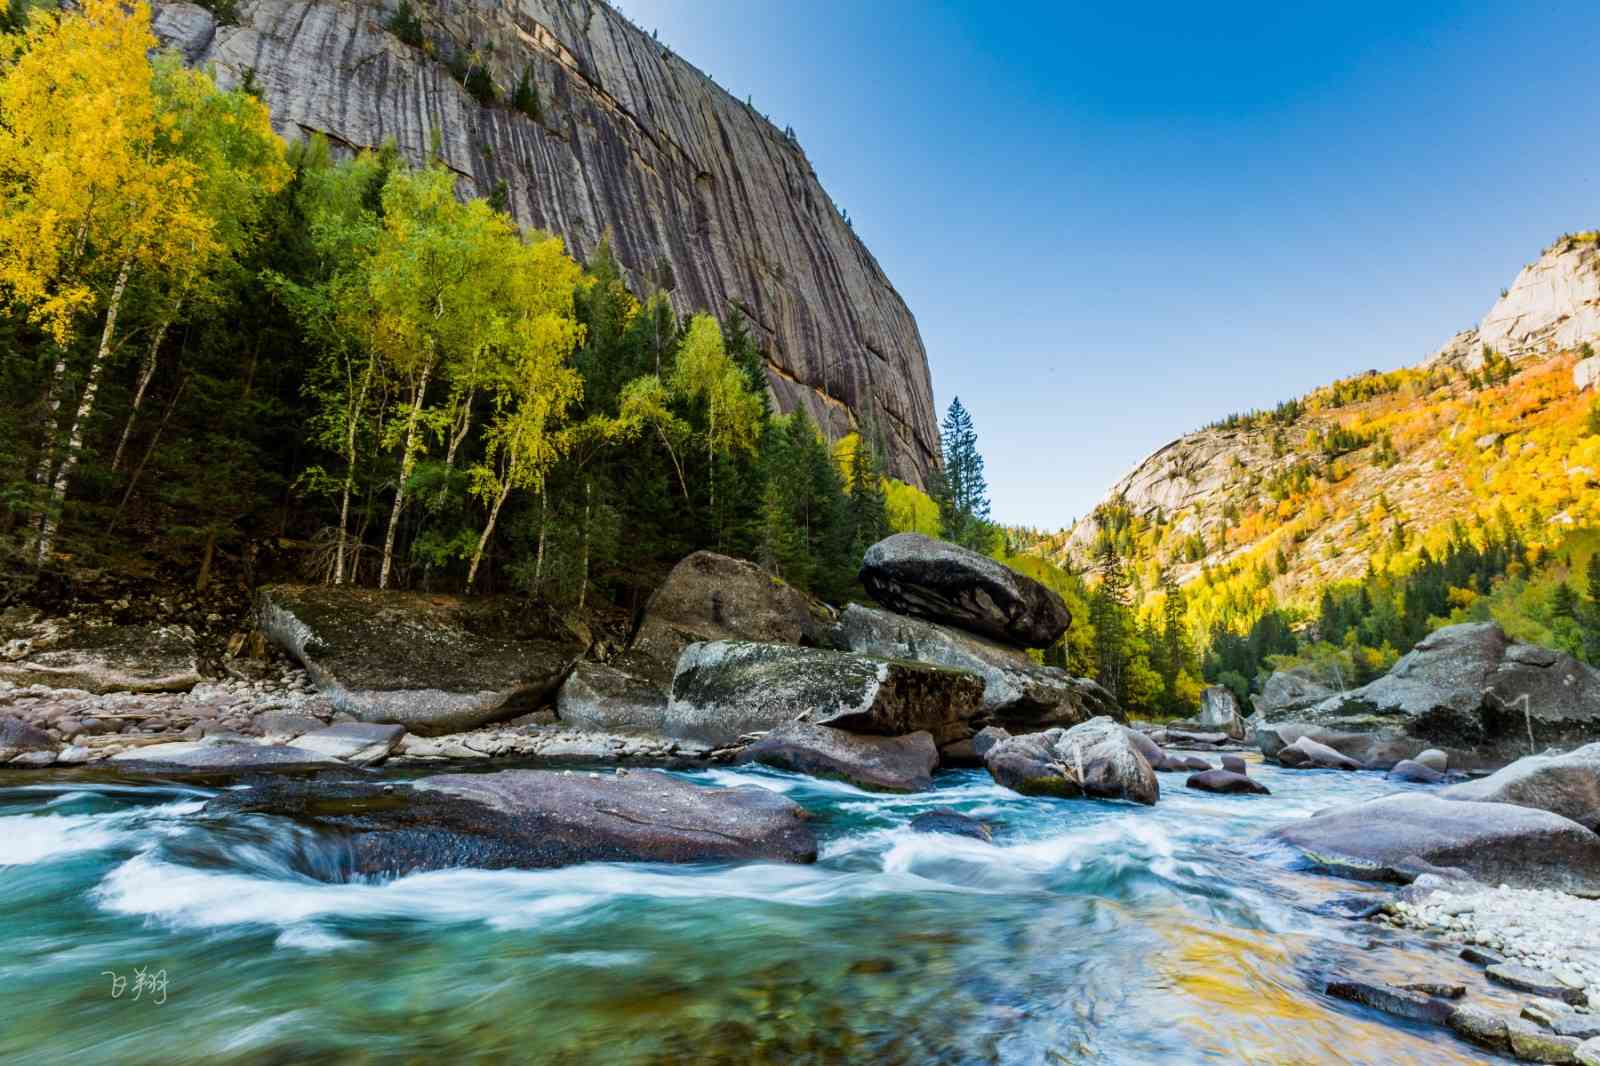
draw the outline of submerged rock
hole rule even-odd
[[[1408,792],[1327,811],[1277,829],[1270,835],[1299,849],[1315,862],[1338,872],[1363,879],[1406,882],[1429,868],[1455,868],[1484,883],[1547,888],[1583,894],[1600,894],[1600,836],[1561,816],[1508,804],[1450,801],[1428,793]]]
[[[1561,756],[1527,756],[1485,778],[1450,786],[1439,794],[1443,798],[1455,800],[1506,803],[1548,811],[1570,819],[1592,830],[1600,831],[1600,743],[1593,743]]]
[[[767,731],[789,721],[802,721],[858,733],[895,736],[921,731],[930,732],[936,744],[950,743],[967,735],[980,704],[984,682],[974,674],[925,664],[886,660],[828,650],[746,642],[720,641],[690,645],[679,660],[666,717],[668,735],[723,746],[736,743],[742,735]]]
[[[1229,770],[1210,770],[1192,775],[1186,780],[1186,787],[1201,791],[1225,794],[1252,794],[1271,795],[1270,789],[1244,775]]]
[[[566,634],[539,628],[529,621],[526,606],[496,597],[470,598],[337,587],[276,585],[263,588],[258,595],[257,621],[265,636],[302,664],[315,684],[339,709],[363,721],[397,723],[422,736],[454,733],[520,715],[550,702],[583,650]]]
[[[1023,794],[1132,800],[1144,804],[1154,804],[1159,797],[1159,782],[1128,729],[1108,718],[1097,718],[1079,726],[1005,738],[988,750],[984,763],[997,783]]]
[[[920,792],[932,787],[932,773],[939,760],[939,752],[927,731],[897,737],[867,736],[803,722],[788,722],[774,729],[739,753],[738,763],[752,762],[814,776],[840,779],[866,789],[893,792]]]
[[[418,780],[414,786],[280,781],[225,793],[209,801],[208,808],[291,816],[345,837],[351,874],[365,876],[402,874],[446,868],[546,868],[586,862],[815,861],[816,841],[802,808],[773,791],[757,787],[711,788],[653,771],[605,774],[547,770],[509,770],[492,773],[439,775]]]
[[[910,831],[919,833],[956,835],[991,842],[993,834],[987,824],[949,808],[940,808],[920,813],[912,818],[909,824]]]
[[[910,660],[970,671],[985,680],[982,709],[987,719],[1010,728],[1033,728],[1074,725],[1103,714],[1122,721],[1123,712],[1108,692],[1091,679],[1074,677],[1062,670],[1035,664],[1022,649],[948,626],[851,603],[846,606],[832,632],[832,642],[852,652],[886,658]]]
[[[1328,982],[1324,991],[1332,997],[1362,1004],[1395,1016],[1444,1025],[1457,1008],[1448,1000],[1406,988],[1388,985],[1380,985],[1354,980],[1340,979]]]
[[[1008,643],[1029,647],[1047,647],[1063,635],[1072,620],[1062,598],[1040,583],[974,551],[916,533],[897,533],[869,547],[862,562],[861,580],[872,597],[891,610],[949,624]]]

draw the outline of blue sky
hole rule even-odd
[[[930,0],[621,0],[622,10],[780,125],[792,124],[829,193],[845,210],[917,317],[929,355],[940,412],[958,394],[975,417],[997,519],[1055,529],[1081,515],[1134,462],[1178,435],[1235,410],[1267,406],[1348,373],[1411,364],[1478,319],[1520,268],[1563,232],[1600,226],[1600,7],[1588,2],[1423,3],[935,3]]]

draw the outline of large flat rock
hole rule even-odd
[[[746,734],[764,732],[794,720],[860,733],[891,736],[927,731],[939,745],[966,737],[982,702],[983,680],[974,674],[920,663],[888,660],[828,650],[746,642],[720,641],[691,645],[679,660],[667,714],[668,735],[718,745],[730,745]]]
[[[712,788],[652,770],[601,774],[551,770],[508,770],[492,773],[439,775],[418,780],[413,786],[283,780],[225,793],[209,802],[213,808],[290,816],[348,839],[351,875],[397,875],[444,868],[547,868],[587,862],[693,862],[766,861],[806,863],[816,860],[816,840],[802,808],[775,792],[758,787]]]
[[[1484,883],[1561,890],[1589,895],[1600,894],[1600,835],[1556,814],[1508,804],[1453,801],[1422,793],[1403,793],[1324,812],[1275,830],[1271,835],[1299,849],[1318,864],[1361,879],[1408,882],[1431,867],[1455,868]]]
[[[1102,714],[1122,720],[1124,715],[1111,694],[1091,679],[1074,677],[1062,670],[1033,663],[1024,650],[949,626],[852,603],[846,606],[830,635],[835,643],[859,654],[929,663],[973,672],[985,680],[982,707],[985,719],[1016,730],[1075,725]]]
[[[550,703],[583,649],[536,624],[520,601],[496,597],[471,598],[339,587],[277,585],[258,592],[257,623],[271,641],[299,661],[335,707],[363,721],[395,723],[423,736],[453,733],[516,716]]]
[[[753,762],[812,776],[839,779],[869,790],[907,793],[924,791],[932,786],[932,773],[939,761],[939,753],[930,734],[919,732],[899,737],[869,736],[802,722],[786,722],[740,752],[739,763]]]
[[[1070,614],[1061,598],[1043,585],[979,553],[916,533],[897,533],[873,545],[865,552],[860,577],[870,595],[890,610],[956,626],[996,640],[1025,647],[1047,647],[1061,637],[1071,622]]]
[[[63,619],[31,620],[0,623],[0,679],[20,686],[37,685],[95,693],[128,692],[142,693],[187,692],[202,681],[195,635],[187,626],[177,625],[90,623]]]
[[[1512,804],[1552,812],[1600,833],[1600,742],[1563,755],[1525,757],[1484,778],[1451,786],[1441,791],[1440,796],[1445,799]]]
[[[135,766],[148,766],[167,770],[233,774],[264,772],[291,772],[335,768],[342,765],[334,756],[305,748],[285,745],[203,741],[173,742],[130,748],[111,757],[110,762]]]

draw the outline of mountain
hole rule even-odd
[[[832,440],[843,437],[870,412],[885,438],[890,474],[923,486],[939,452],[929,368],[915,319],[878,264],[826,193],[796,139],[599,0],[534,0],[401,3],[399,9],[367,0],[213,0],[207,9],[188,3],[155,3],[155,30],[193,63],[209,65],[222,86],[247,85],[260,91],[281,134],[321,133],[340,148],[376,148],[390,140],[413,162],[434,153],[457,174],[460,193],[496,198],[522,223],[562,235],[573,254],[586,257],[607,233],[635,291],[669,290],[679,311],[736,307],[755,325],[767,348],[769,382],[781,412],[804,407]]]
[[[1165,569],[1183,583],[1205,574],[1251,570],[1257,577],[1242,594],[1265,592],[1281,603],[1298,600],[1330,582],[1360,577],[1370,565],[1437,539],[1456,521],[1468,525],[1507,514],[1527,532],[1600,524],[1600,420],[1591,415],[1592,389],[1600,367],[1590,346],[1600,340],[1600,239],[1588,233],[1562,238],[1522,273],[1477,326],[1460,333],[1419,366],[1343,379],[1271,410],[1231,416],[1161,447],[1111,487],[1094,512],[1067,531],[1036,541],[1030,550],[1080,569],[1094,566],[1097,542],[1110,535],[1134,567],[1135,592],[1150,592]]]

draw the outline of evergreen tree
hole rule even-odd
[[[989,522],[990,506],[982,456],[978,450],[976,432],[970,415],[957,396],[952,402],[941,425],[941,438],[943,449],[943,474],[936,497],[940,505],[942,526],[945,539],[973,550],[986,551],[989,547],[993,532]]]
[[[1123,695],[1123,683],[1128,663],[1129,622],[1127,580],[1114,538],[1102,537],[1096,559],[1101,578],[1091,600],[1091,623],[1095,631],[1096,679],[1114,698],[1121,699]]]

